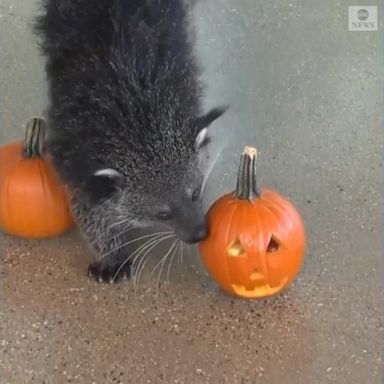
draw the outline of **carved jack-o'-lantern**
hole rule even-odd
[[[292,204],[276,192],[266,189],[258,190],[256,182],[256,148],[246,147],[241,158],[236,191],[223,196],[213,204],[208,213],[209,236],[199,246],[208,272],[221,287],[228,293],[247,298],[260,298],[274,295],[288,286],[294,279],[298,273],[302,264],[306,245],[306,239],[304,227],[299,214]]]

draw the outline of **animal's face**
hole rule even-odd
[[[194,243],[202,241],[208,233],[205,217],[202,207],[202,189],[204,177],[203,170],[200,166],[199,162],[196,158],[186,167],[175,174],[169,176],[163,185],[159,185],[159,188],[154,188],[154,193],[145,198],[149,203],[146,207],[142,207],[144,215],[150,218],[152,221],[161,223],[171,227],[180,240],[189,243]]]
[[[208,234],[208,230],[202,206],[200,191],[196,189],[191,193],[188,189],[185,194],[175,201],[170,203],[165,211],[160,211],[158,218],[172,227],[179,239],[187,243],[196,243],[205,239]]]
[[[124,176],[118,170],[110,168],[104,168],[97,170],[94,174],[93,181],[99,190],[107,192],[108,197],[113,203],[117,214],[116,221],[123,221],[125,217],[132,217],[140,226],[146,226],[152,223],[161,223],[170,227],[181,240],[187,243],[196,243],[201,241],[208,235],[208,231],[205,217],[202,207],[202,189],[207,167],[208,155],[207,146],[209,138],[207,129],[210,123],[220,116],[225,110],[217,109],[200,118],[198,127],[190,139],[191,143],[184,142],[179,145],[168,145],[162,142],[163,150],[157,150],[155,156],[151,155],[151,159],[147,162],[143,160],[137,162],[134,178],[127,172]]]

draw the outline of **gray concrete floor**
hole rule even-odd
[[[292,199],[303,215],[309,236],[309,246],[303,271],[293,286],[278,298],[262,301],[235,300],[221,293],[205,274],[196,251],[187,257],[185,263],[172,267],[169,283],[163,275],[159,289],[145,280],[135,294],[130,283],[113,286],[101,286],[88,280],[85,274],[88,258],[87,251],[75,233],[47,241],[24,241],[3,236],[1,246],[2,268],[1,312],[2,316],[1,383],[199,383],[376,384],[382,383],[383,318],[382,245],[380,240],[382,196],[383,33],[381,24],[377,33],[347,32],[347,7],[356,3],[352,0],[296,1],[212,0],[200,2],[196,9],[196,23],[198,27],[198,50],[206,69],[207,107],[219,103],[230,103],[231,109],[213,128],[216,148],[226,145],[208,186],[206,197],[207,206],[217,197],[234,186],[239,154],[244,144],[257,145],[260,151],[260,179]],[[0,7],[1,63],[0,82],[0,144],[21,136],[23,123],[31,116],[43,114],[46,103],[44,72],[29,25],[32,15],[37,11],[37,0],[2,0]]]

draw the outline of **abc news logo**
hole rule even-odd
[[[348,12],[349,20],[349,31],[377,31],[377,6],[349,6]]]

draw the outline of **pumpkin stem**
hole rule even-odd
[[[246,146],[241,156],[239,169],[238,174],[236,191],[235,192],[235,196],[240,199],[245,199],[253,201],[260,196],[260,192],[258,191],[256,179],[256,166],[257,152],[256,148],[252,147]]]
[[[46,136],[46,125],[44,121],[40,118],[35,117],[31,119],[27,122],[25,136],[23,152],[24,156],[28,158],[37,157],[42,157],[44,150],[44,143]]]

